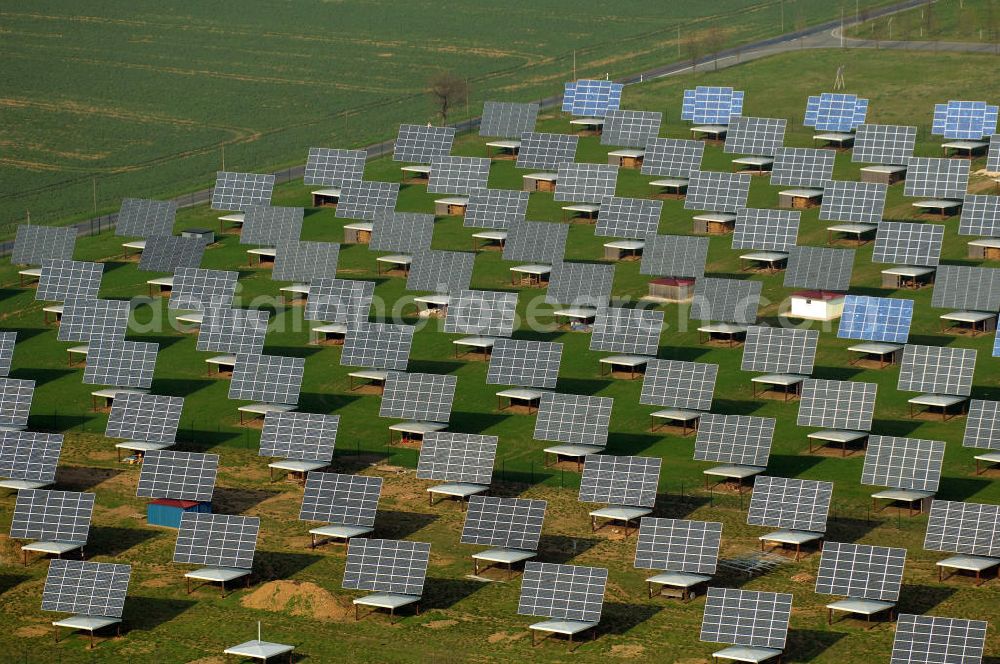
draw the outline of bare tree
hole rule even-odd
[[[701,56],[703,47],[701,36],[696,34],[690,34],[685,41],[685,49],[687,56],[691,63],[691,69],[694,71]]]
[[[719,55],[722,49],[724,42],[724,36],[720,29],[716,26],[712,26],[704,37],[706,45],[707,51],[713,55],[714,64],[714,68],[717,72],[719,65]]]
[[[443,124],[447,124],[449,115],[454,107],[466,99],[468,92],[467,80],[451,72],[441,72],[430,79],[428,91],[435,104],[435,110],[440,116]]]

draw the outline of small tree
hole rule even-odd
[[[443,124],[447,124],[449,115],[454,107],[467,97],[468,91],[468,86],[465,79],[451,72],[441,72],[430,79],[428,92],[434,101],[436,111],[440,116]]]

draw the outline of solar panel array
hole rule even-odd
[[[356,366],[383,369],[406,370],[415,330],[414,326],[401,324],[372,323],[365,321],[348,322],[348,328],[344,338],[340,361],[342,366]]]
[[[304,208],[283,206],[251,206],[246,209],[240,239],[240,244],[275,245],[288,240],[299,240],[304,219]]]
[[[538,440],[600,446],[605,446],[607,439],[613,402],[613,398],[553,393],[547,392],[541,396],[533,437]]]
[[[336,211],[336,217],[351,219],[374,220],[383,214],[392,212],[395,208],[401,184],[393,182],[359,181],[346,184],[342,187]]]
[[[255,551],[260,524],[260,519],[256,517],[188,512],[184,512],[181,517],[173,558],[173,562],[251,570]]]
[[[801,393],[797,421],[798,426],[805,426],[864,431],[870,431],[872,424],[878,384],[852,381],[808,379],[803,382]]]
[[[690,312],[691,318],[695,320],[716,321],[751,324],[756,322],[757,312],[762,286],[761,282],[756,281],[702,277],[695,282],[694,299]]]
[[[534,562],[530,561],[525,564],[517,614],[578,621],[599,622],[601,617],[605,589],[608,577],[608,570],[601,568]]]
[[[916,141],[916,126],[910,126],[868,124],[863,124],[858,127],[852,151],[852,163],[865,163],[895,165],[906,165],[913,154]]]
[[[17,331],[0,331],[0,377],[5,377],[10,373],[17,336]]]
[[[181,267],[197,268],[201,263],[205,249],[205,239],[197,237],[161,236],[148,238],[139,260],[138,269],[142,271],[172,272]]]
[[[427,543],[384,539],[353,538],[349,541],[342,587],[347,589],[421,596],[428,564],[431,545]]]
[[[508,236],[503,251],[503,259],[510,261],[539,261],[550,264],[561,261],[564,254],[569,229],[568,225],[537,221],[518,221],[508,226]]]
[[[467,252],[422,249],[413,255],[407,280],[407,290],[428,291],[447,294],[469,288],[475,261],[475,254]]]
[[[554,197],[555,201],[601,204],[605,199],[614,196],[617,182],[618,166],[607,164],[573,163],[565,163],[558,166],[558,177],[555,188]]]
[[[35,295],[35,300],[63,302],[74,298],[93,299],[97,297],[100,288],[104,265],[99,263],[47,258],[42,260],[42,267]]]
[[[760,326],[752,326],[747,330],[741,370],[774,373],[812,374],[819,337],[819,330]]]
[[[216,308],[205,308],[202,322],[200,326],[196,346],[197,350],[236,354],[241,353],[260,354],[263,349],[268,326],[269,312],[264,310]]]
[[[945,227],[941,225],[901,222],[883,222],[878,226],[872,258],[873,263],[895,263],[922,266],[937,266],[939,262]]]
[[[424,373],[407,373],[392,371],[386,377],[379,415],[385,417],[436,422],[449,422],[452,406],[458,379],[452,375],[443,375]]]
[[[966,422],[966,426],[963,438],[963,446],[968,447],[986,449],[1000,448],[1000,402],[974,399],[969,402],[969,407]]]
[[[158,344],[152,343],[101,339],[90,343],[83,379],[83,384],[102,385],[145,389],[151,387],[158,348]]]
[[[184,402],[184,397],[128,392],[117,394],[113,402],[106,427],[105,436],[149,443],[171,444],[175,441]]]
[[[271,279],[278,281],[294,281],[310,283],[318,279],[335,278],[339,257],[340,245],[336,243],[292,240],[284,240],[278,244]]]
[[[172,235],[177,207],[176,202],[145,199],[125,198],[117,215],[115,223],[115,234],[119,236],[130,236],[147,238],[152,237]]]
[[[701,416],[695,444],[694,460],[757,466],[766,466],[768,459],[776,421],[772,418],[738,415],[723,415],[706,413]]]
[[[29,413],[35,389],[35,380],[4,378],[0,380],[0,427],[23,428],[28,424]]]
[[[298,402],[304,370],[305,358],[245,353],[237,353],[228,395],[230,399],[248,400],[293,405]]]
[[[783,145],[787,119],[764,118],[741,116],[733,118],[730,122],[723,150],[726,154],[774,155]]]
[[[518,139],[524,132],[533,132],[540,106],[536,103],[521,103],[485,101],[480,124],[480,136]]]
[[[843,312],[837,334],[841,338],[898,343],[906,343],[912,319],[914,304],[913,300],[852,295],[846,295]]]
[[[865,599],[894,602],[898,600],[905,564],[907,552],[905,548],[888,547],[836,542],[824,542],[815,588],[816,593],[845,596],[852,599]]]
[[[339,415],[329,415],[301,412],[270,412],[265,415],[261,436],[259,452],[260,456],[327,462],[332,461],[340,419]]]
[[[603,455],[586,455],[578,497],[581,502],[606,503],[615,506],[631,506],[652,508],[656,501],[662,459],[657,457],[621,456]]]
[[[942,394],[969,396],[971,390],[976,358],[976,350],[972,349],[954,348],[907,344],[903,350],[900,373],[897,389],[904,391],[931,392]]]
[[[63,435],[21,431],[0,431],[0,477],[25,481],[51,483],[55,478],[56,467],[60,455],[63,439]]]
[[[851,132],[864,123],[867,115],[869,100],[865,98],[860,98],[855,95],[838,93],[823,93],[820,95],[808,97],[804,121],[805,126],[814,128],[818,131],[837,132]]]
[[[953,100],[943,104],[935,104],[931,133],[949,139],[979,140],[996,132],[998,117],[998,106],[988,104],[982,101],[957,101]]]
[[[609,80],[592,80],[583,79],[565,83],[562,111],[581,116],[605,117],[607,113],[620,107],[623,85]]]
[[[733,117],[742,115],[744,96],[744,92],[735,90],[729,87],[703,86],[698,86],[694,89],[685,90],[683,96],[681,118],[699,124],[709,123],[714,124],[728,125]]]
[[[487,187],[488,183],[491,160],[487,158],[454,156],[443,156],[434,158],[431,162],[431,169],[427,186],[428,193],[449,194],[469,194],[475,190]]]
[[[701,169],[705,145],[703,141],[665,138],[650,138],[644,147],[645,152],[640,172],[645,175],[688,178]]]
[[[508,228],[511,224],[525,219],[530,193],[525,191],[518,191],[502,189],[481,189],[470,192],[463,223],[467,227],[477,228],[504,229]]]
[[[745,208],[738,211],[733,234],[732,249],[749,249],[773,251],[787,251],[796,244],[801,213],[797,211],[750,208]]]
[[[486,379],[486,384],[510,385],[551,389],[556,387],[563,348],[563,343],[508,339],[496,339],[492,349]]]
[[[17,265],[34,264],[41,264],[48,259],[64,260],[68,261],[72,259],[77,234],[77,230],[73,227],[57,227],[22,224],[17,227],[14,244],[10,258],[11,264]]]
[[[42,595],[41,610],[64,612],[96,617],[121,618],[131,573],[131,565],[57,559],[50,562]]]
[[[368,249],[374,251],[386,251],[408,253],[430,248],[433,234],[434,214],[394,212],[382,214],[374,222]]]
[[[721,523],[675,519],[643,517],[640,522],[634,564],[638,568],[712,575],[716,570],[723,526]]]
[[[940,441],[877,435],[871,435],[869,441],[864,463],[861,482],[865,485],[925,491],[937,491],[946,444]]]
[[[547,502],[543,500],[534,500],[476,495],[469,498],[465,520],[460,541],[464,544],[474,544],[495,547],[512,548],[529,551],[537,550],[541,534]]]
[[[304,319],[334,323],[347,324],[366,321],[374,294],[375,283],[371,281],[332,279],[323,278],[311,283]]]
[[[234,296],[239,274],[237,271],[225,271],[196,268],[180,268],[174,274],[173,286],[168,304],[169,309],[202,311],[209,307],[229,307]]]
[[[674,360],[658,360],[654,359],[647,362],[639,403],[649,405],[706,411],[711,409],[713,395],[719,367],[714,364],[690,362]]]
[[[132,303],[126,300],[82,299],[72,299],[65,302],[57,337],[61,341],[88,342],[92,340],[111,339],[124,339],[128,326]]]
[[[770,183],[774,185],[809,187],[823,188],[832,180],[836,151],[827,149],[781,147],[775,152]]]
[[[412,124],[401,124],[394,144],[393,161],[407,162],[430,163],[434,158],[449,156],[456,132],[455,127],[443,127]]]
[[[96,494],[92,493],[30,489],[22,489],[17,492],[15,505],[12,517],[10,534],[10,538],[83,543],[87,542]]]
[[[746,204],[752,175],[742,173],[728,173],[709,171],[698,171],[690,174],[687,192],[684,203],[685,209],[730,213],[735,213],[744,208]]]
[[[211,210],[222,210],[241,211],[255,205],[269,205],[276,177],[272,174],[258,174],[218,171],[215,186],[212,193],[211,204]]]
[[[618,237],[632,239],[645,239],[656,235],[658,228],[663,205],[662,201],[648,199],[617,197],[611,197],[601,203],[594,232],[594,236]]]
[[[562,164],[574,161],[577,149],[579,137],[574,135],[533,132],[526,132],[521,135],[521,146],[518,152],[516,163],[517,168],[530,169],[556,169]]]
[[[757,647],[784,649],[793,599],[793,594],[754,591],[709,587],[707,594],[700,636],[701,641]]]
[[[136,493],[138,497],[161,498],[210,502],[213,496],[219,463],[219,455],[167,450],[150,450],[145,453]]]
[[[309,151],[302,184],[332,187],[341,187],[349,183],[360,182],[363,178],[368,153],[364,150],[335,149],[312,147]]]
[[[789,255],[784,280],[784,286],[826,291],[845,291],[849,289],[855,254],[854,250],[819,247],[793,246],[788,251]]]
[[[958,235],[970,235],[995,237],[1000,236],[1000,197],[991,195],[977,195],[967,194],[964,199],[961,212],[958,231]]]
[[[833,492],[833,482],[762,476],[756,476],[748,510],[747,524],[752,525],[822,533],[826,531],[828,515]]]
[[[605,122],[601,138],[601,145],[620,146],[638,148],[644,148],[648,141],[657,137],[662,119],[662,113],[654,111],[617,110],[609,110],[605,116]]]
[[[985,647],[988,624],[986,621],[908,614],[898,614],[890,664],[980,664]]]
[[[640,274],[669,277],[696,278],[704,276],[709,244],[709,239],[704,237],[665,235],[655,235],[647,239],[644,249],[639,270]]]
[[[488,486],[491,482],[498,441],[498,437],[463,433],[439,432],[428,432],[423,438],[416,473],[418,479],[479,484]]]
[[[559,261],[552,265],[548,287],[545,298],[547,303],[581,306],[604,306],[609,302],[613,283],[615,270],[613,265],[592,263],[575,263]]]
[[[516,316],[517,292],[462,290],[451,296],[444,325],[444,332],[451,333],[481,335],[497,337],[507,337],[512,334]]]
[[[318,472],[311,472],[307,474],[299,517],[300,520],[316,521],[341,525],[373,527],[375,522],[378,502],[383,482],[381,477]]]
[[[967,192],[971,161],[962,159],[911,157],[908,162],[907,176],[904,182],[904,196],[964,199]]]
[[[871,182],[837,181],[833,180],[825,184],[819,215],[820,220],[875,224],[881,222],[888,187],[884,184]]]
[[[655,357],[658,351],[659,341],[664,319],[664,312],[659,310],[643,309],[632,309],[620,307],[602,307],[596,312],[589,349],[595,350],[651,356]]]
[[[923,546],[926,550],[978,556],[997,557],[1000,553],[1000,506],[979,503],[933,500],[931,506],[925,538]]]
[[[939,265],[936,272],[931,307],[944,307],[996,312],[1000,309],[1000,269],[952,265]]]

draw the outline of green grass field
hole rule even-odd
[[[134,567],[125,616],[128,633],[89,652],[79,636],[53,644],[52,615],[38,609],[46,563],[20,567],[17,543],[0,535],[0,594],[5,609],[0,644],[11,662],[109,662],[126,660],[223,664],[222,648],[254,637],[257,620],[264,622],[264,639],[297,644],[306,661],[408,662],[412,661],[481,662],[504,660],[568,661],[565,644],[550,642],[532,650],[526,627],[535,620],[516,614],[519,581],[485,584],[468,579],[474,547],[458,544],[463,517],[453,502],[427,507],[424,482],[414,477],[415,449],[386,446],[388,421],[378,417],[379,397],[350,392],[337,347],[310,346],[301,307],[285,307],[267,270],[247,268],[245,250],[231,234],[206,253],[203,267],[240,269],[239,306],[274,307],[265,352],[307,358],[300,410],[341,415],[334,470],[384,476],[376,536],[432,542],[424,613],[390,626],[381,615],[354,623],[349,592],[340,588],[345,553],[333,545],[310,551],[307,524],[296,520],[302,493],[297,484],[268,482],[267,462],[256,454],[258,431],[237,426],[237,403],[227,400],[228,382],[208,377],[194,337],[150,322],[167,311],[161,299],[135,310],[131,339],[158,342],[160,350],[152,392],[186,397],[178,449],[223,455],[213,511],[261,516],[254,586],[221,599],[213,587],[185,595],[182,566],[170,563],[176,533],[144,524],[144,500],[134,497],[138,468],[117,463],[112,442],[102,436],[107,416],[89,412],[91,387],[81,384],[82,369],[69,366],[54,328],[45,325],[32,289],[18,289],[15,267],[0,267],[3,328],[20,332],[11,376],[37,380],[31,427],[66,432],[57,488],[99,493],[87,553],[97,561],[130,562]],[[459,383],[450,430],[500,436],[493,494],[549,500],[539,560],[609,567],[610,575],[600,638],[579,648],[572,660],[590,662],[644,657],[666,662],[705,664],[719,647],[697,641],[704,599],[682,605],[674,600],[646,598],[645,571],[633,569],[634,539],[609,530],[590,533],[586,505],[576,501],[577,472],[543,467],[542,442],[532,440],[534,417],[499,414],[482,362],[453,359],[450,336],[432,319],[416,334],[409,370],[457,375]],[[939,584],[933,563],[945,556],[922,551],[926,518],[869,510],[871,489],[859,484],[863,457],[807,454],[806,428],[796,427],[797,404],[752,399],[749,374],[740,371],[741,351],[700,346],[685,306],[667,305],[659,357],[720,364],[713,412],[774,417],[777,425],[768,473],[836,482],[829,539],[909,548],[901,611],[992,621],[987,653],[997,662],[998,582],[974,588],[966,578]],[[913,122],[922,126],[919,154],[936,155],[939,147],[927,134],[933,103],[941,98],[996,98],[996,83],[974,74],[994,64],[987,56],[840,52],[791,53],[728,70],[627,88],[624,107],[664,111],[663,136],[686,137],[679,115],[681,91],[695,84],[733,85],[747,90],[746,114],[790,118],[786,145],[811,146],[811,133],[800,126],[806,97],[829,88],[837,65],[845,65],[849,91],[872,98],[869,122]],[[692,461],[693,439],[648,432],[650,407],[638,405],[640,382],[602,379],[587,334],[520,329],[514,336],[565,343],[558,391],[615,398],[608,452],[664,458],[656,515],[723,521],[723,558],[755,550],[760,528],[746,526],[746,496],[702,489],[703,463]],[[812,324],[822,332],[814,377],[873,382],[879,386],[874,432],[948,441],[939,498],[1000,503],[997,473],[975,476],[971,450],[961,447],[964,419],[944,422],[908,419],[905,393],[896,391],[898,367],[872,372],[849,366],[849,341],[836,338],[836,325]],[[818,554],[750,581],[721,572],[718,585],[795,593],[786,662],[885,662],[893,639],[892,625],[826,624],[825,597],[812,592]],[[917,311],[910,337],[914,343],[974,348],[979,352],[973,398],[1000,399],[1000,382],[990,336],[974,339],[940,334],[930,290],[893,292],[882,289],[870,244],[857,250],[851,292],[914,299]],[[142,296],[151,277],[120,257],[122,239],[106,234],[79,240],[75,258],[106,263],[101,298]],[[375,276],[375,253],[362,246],[344,246],[340,256],[340,277],[377,280],[377,298],[393,306],[412,298],[402,279]],[[472,288],[508,290],[510,265],[494,252],[481,252],[476,259]],[[344,222],[327,209],[308,209],[303,239],[341,241]],[[599,261],[604,238],[594,238],[592,225],[571,226],[567,259]],[[469,251],[472,233],[457,218],[438,218],[433,248]],[[738,257],[727,237],[712,237],[707,269],[710,276],[738,276]],[[780,275],[754,275],[764,286],[760,320],[773,324],[788,293]],[[617,263],[614,296],[637,298],[647,291],[637,263]],[[679,200],[665,202],[660,233],[690,234],[692,215]],[[799,244],[824,245],[826,226],[815,209],[803,212]],[[434,197],[418,186],[403,186],[397,209],[429,212]],[[618,195],[648,196],[650,177],[625,169],[619,177]],[[528,218],[557,222],[561,211],[550,195],[533,193]],[[956,220],[949,220],[943,260],[968,265]],[[520,174],[510,162],[493,162],[490,187],[520,188]],[[293,182],[276,190],[274,204],[308,206],[309,188]],[[181,211],[177,228],[216,226],[215,213],[204,207]],[[776,208],[778,188],[756,177],[749,205]],[[608,150],[595,138],[583,138],[576,160],[604,164]],[[884,215],[892,220],[910,218],[913,209],[894,185]],[[399,180],[398,164],[382,159],[368,165],[368,179]],[[542,292],[524,288],[519,295],[519,316],[537,306],[544,321],[551,307],[533,302]],[[456,154],[485,155],[481,139],[466,136],[456,142]],[[836,179],[858,179],[858,167],[843,153],[837,158]],[[710,146],[703,168],[728,171],[729,156]],[[552,114],[540,122],[541,130],[569,132],[567,117]],[[7,532],[14,495],[0,496],[0,532]],[[992,183],[974,175],[972,190],[989,191]]]
[[[429,77],[446,70],[470,80],[469,104],[460,103],[457,117],[477,114],[485,98],[529,101],[558,93],[575,72],[580,77],[616,77],[692,55],[687,44],[711,41],[719,47],[753,40],[839,16],[840,4],[818,0],[652,4],[629,0],[583,11],[573,2],[506,1],[501,9],[483,0],[341,3],[295,0],[276,5],[258,0],[222,3],[174,2],[167,8],[151,0],[77,3],[51,0],[0,10],[0,54],[8,64],[0,74],[0,107],[5,127],[0,139],[0,220],[9,228],[30,213],[33,223],[57,223],[117,210],[123,197],[139,195],[167,196],[209,187],[218,169],[264,171],[302,162],[312,145],[358,146],[393,137],[398,123],[432,120],[434,111],[424,93]],[[887,5],[888,0],[864,0],[863,6]],[[702,44],[693,53],[703,57],[709,50]]]
[[[996,0],[942,0],[889,17],[867,21],[848,30],[849,36],[867,39],[886,39],[920,41],[940,41],[994,43],[1000,41],[1000,2]]]

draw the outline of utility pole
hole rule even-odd
[[[221,153],[221,170],[225,171],[225,148],[224,144],[220,147]]]
[[[845,28],[844,23],[844,9],[842,5],[841,12],[841,17],[840,40],[840,45],[842,49],[844,46],[844,32]]]
[[[784,21],[784,0],[779,0],[780,9],[780,13],[781,17],[780,22],[781,27],[780,32],[783,33],[785,32]]]
[[[96,176],[92,176],[92,189],[93,207],[93,211],[96,216],[97,210],[97,197],[96,180]]]
[[[895,16],[890,16],[887,23],[888,23],[888,37],[889,41],[892,41],[892,25],[894,17]]]
[[[576,55],[576,51],[574,48],[573,53],[573,80],[576,81],[577,79],[577,72]]]
[[[678,25],[677,32],[677,57],[680,58],[681,56],[681,29]]]

